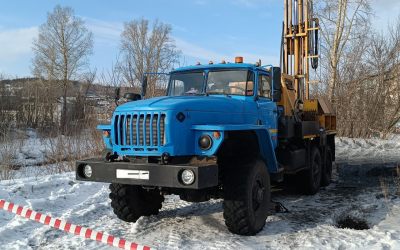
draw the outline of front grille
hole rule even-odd
[[[164,146],[165,142],[165,121],[166,115],[159,113],[128,113],[122,114],[115,115],[114,120],[114,144],[120,146],[150,147]]]

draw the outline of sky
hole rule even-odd
[[[157,19],[172,26],[172,36],[178,49],[182,51],[181,65],[192,65],[199,61],[206,64],[210,60],[217,62],[224,60],[233,61],[235,56],[243,56],[246,62],[255,62],[261,59],[263,64],[279,64],[280,38],[283,16],[283,0],[144,0],[117,0],[113,1],[99,0],[39,0],[33,1],[11,0],[0,0],[0,73],[10,77],[22,77],[31,76],[32,50],[32,40],[38,36],[38,27],[46,21],[47,13],[52,11],[55,5],[68,6],[75,10],[75,15],[81,17],[94,36],[94,47],[93,54],[90,58],[90,65],[98,71],[109,70],[118,56],[120,45],[120,37],[124,23],[137,18],[144,18],[152,21]],[[400,0],[372,0],[372,7],[375,13],[373,25],[377,30],[386,29],[388,23],[394,21],[400,13]]]

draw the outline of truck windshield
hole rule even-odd
[[[203,94],[204,78],[204,73],[202,72],[179,72],[181,73],[177,73],[171,74],[169,85],[169,91],[168,95],[171,96],[195,95]]]
[[[213,94],[236,95],[241,95],[246,96],[253,95],[254,91],[254,79],[253,72],[248,70],[227,70],[223,71],[211,71],[208,73],[207,88],[207,94]]]
[[[254,73],[249,70],[241,69],[243,70],[227,70],[209,71],[206,86],[206,90],[207,94],[218,95],[234,95],[251,96],[254,92]],[[169,88],[168,95],[171,96],[200,95],[204,95],[204,86],[205,72],[201,71],[193,72],[178,72],[171,74],[169,82]]]

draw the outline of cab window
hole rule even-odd
[[[260,74],[258,80],[259,84],[258,85],[258,96],[267,98],[271,99],[271,80],[270,76],[262,74]]]

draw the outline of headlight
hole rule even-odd
[[[86,165],[85,164],[84,169],[83,173],[84,171],[84,176],[88,178],[90,178],[92,175],[92,169],[90,165]]]
[[[199,139],[198,143],[200,148],[203,150],[209,150],[212,146],[212,140],[210,136],[208,135],[202,135]]]
[[[181,179],[183,183],[183,184],[188,185],[190,185],[194,183],[195,179],[195,173],[191,170],[188,169],[184,170],[181,174]]]

